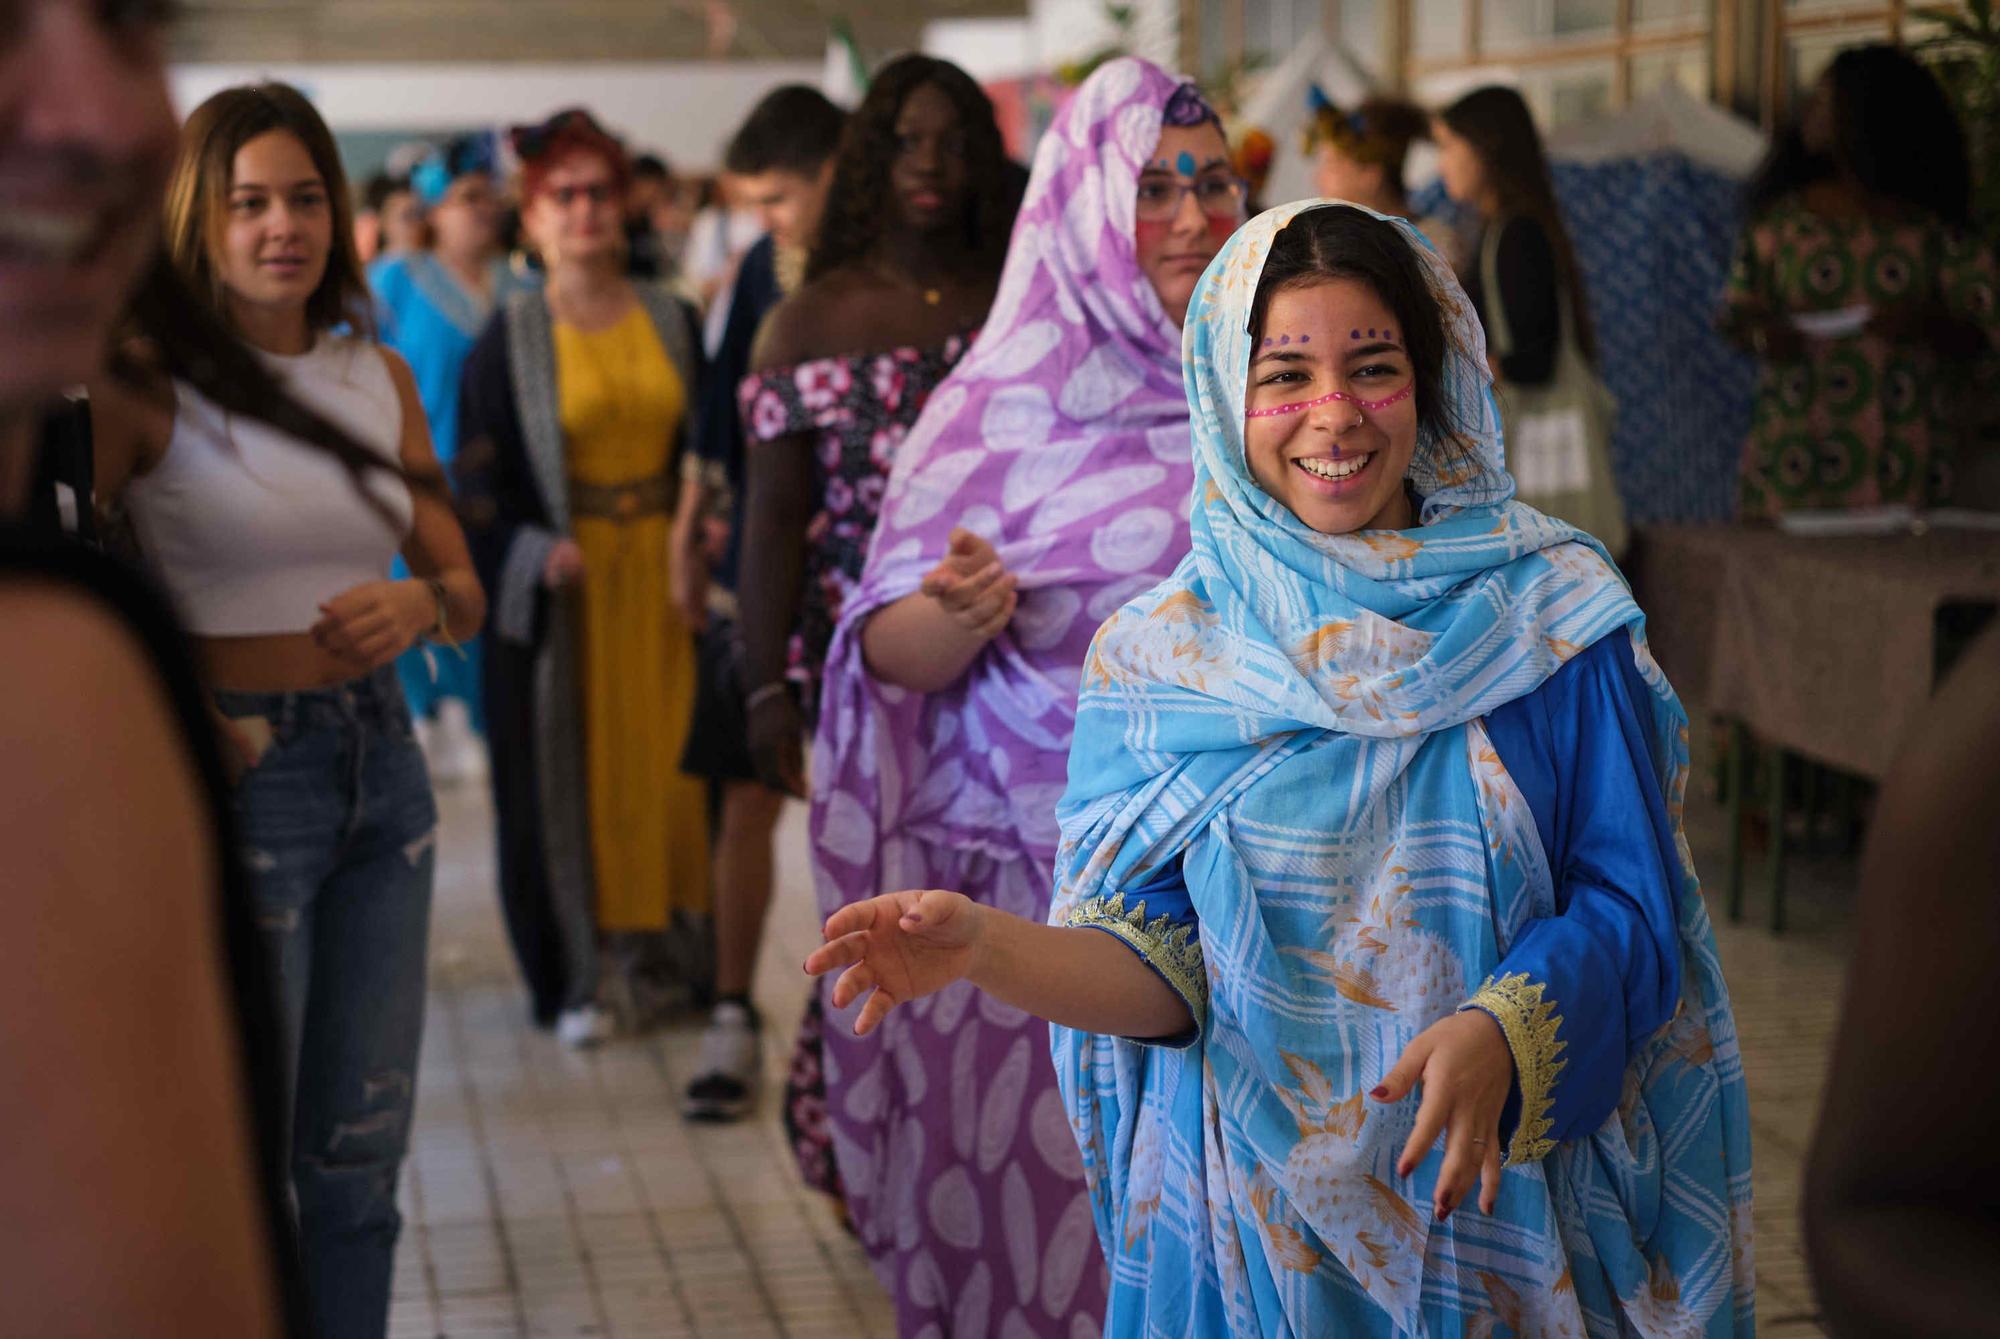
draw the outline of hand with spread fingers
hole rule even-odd
[[[1440,1020],[1415,1038],[1370,1097],[1385,1104],[1399,1101],[1420,1085],[1423,1091],[1415,1127],[1398,1159],[1397,1175],[1408,1177],[1441,1136],[1445,1142],[1445,1158],[1434,1189],[1434,1216],[1443,1222],[1479,1182],[1481,1212],[1492,1213],[1501,1186],[1503,1152],[1498,1126],[1515,1079],[1514,1061],[1501,1028],[1491,1016],[1478,1009],[1467,1009]]]
[[[1011,622],[1019,600],[1016,575],[1008,571],[990,541],[961,526],[951,533],[947,555],[924,579],[921,592],[937,602],[960,627],[988,642]]]
[[[846,968],[834,985],[832,1005],[842,1009],[864,995],[868,997],[854,1028],[862,1037],[873,1031],[893,1008],[935,992],[971,974],[986,910],[960,893],[938,890],[894,892],[844,906],[828,919],[823,930],[826,943],[807,959],[804,970],[815,977]]]

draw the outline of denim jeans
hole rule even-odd
[[[235,798],[241,840],[274,981],[286,1055],[292,1185],[308,1286],[321,1339],[377,1339],[385,1333],[395,1246],[401,1223],[396,1201],[397,1178],[408,1144],[425,1001],[427,945],[435,861],[437,809],[393,665],[334,689],[282,694],[216,693],[216,703],[264,753],[240,781]]]

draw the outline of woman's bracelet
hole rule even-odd
[[[449,615],[448,592],[444,582],[440,579],[432,577],[423,579],[434,601],[435,617],[433,626],[425,635],[428,640],[438,642],[457,650],[459,645],[451,635],[449,627]]]
[[[747,697],[745,703],[745,715],[750,715],[765,703],[780,695],[788,695],[791,691],[789,683],[783,679],[764,684],[751,692]]]

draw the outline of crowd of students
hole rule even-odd
[[[146,1260],[96,1298],[68,1252],[92,1237],[80,1215],[52,1225],[50,1315],[122,1317],[181,1305],[203,1333],[383,1333],[415,1088],[438,820],[418,720],[453,695],[490,740],[500,897],[535,1021],[577,1046],[709,1011],[688,1117],[732,1120],[754,1107],[761,1020],[751,1000],[782,802],[808,799],[826,981],[798,1028],[784,1112],[806,1181],[837,1199],[895,1301],[902,1334],[1745,1333],[1754,1327],[1748,1115],[1732,1014],[1681,824],[1688,724],[1614,564],[1624,528],[1588,419],[1591,319],[1531,117],[1510,90],[1477,91],[1434,117],[1378,102],[1316,128],[1332,200],[1255,211],[1219,116],[1194,84],[1132,57],[1101,65],[1062,107],[1027,172],[1007,160],[987,95],[946,61],[892,60],[850,115],[804,87],[772,92],[727,147],[726,165],[767,231],[708,294],[673,285],[653,172],[580,109],[510,132],[511,181],[484,140],[444,144],[374,206],[384,246],[371,268],[333,135],[301,93],[274,83],[220,92],[171,134],[155,49],[63,0],[45,0],[9,56],[6,91],[50,124],[2,165],[48,177],[49,197],[0,216],[10,254],[54,253],[55,288],[0,287],[34,341],[9,340],[7,431],[45,420],[55,388],[88,380],[88,478],[66,526],[127,535],[170,604],[107,558],[5,532],[6,610],[85,676],[13,683],[50,713],[7,774],[9,832],[51,924],[95,896],[110,936],[160,935],[181,957],[90,1002],[105,1031],[31,1139],[102,1142],[137,1216],[202,1201],[192,1255]],[[1421,130],[1439,141],[1447,190],[1478,219],[1468,245],[1404,221],[1403,155]],[[155,779],[115,821],[133,841],[65,857],[67,801],[130,767]],[[171,1175],[120,1140],[121,1056],[156,1078]],[[37,57],[108,91],[97,111],[60,110]],[[9,510],[50,488],[10,439]],[[511,196],[531,269],[505,262],[502,196]],[[84,592],[117,622],[50,601],[36,580]],[[165,246],[148,273],[152,200],[164,200]],[[104,886],[158,894],[140,914]]]

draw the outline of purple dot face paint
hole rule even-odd
[[[1354,404],[1365,412],[1377,412],[1411,397],[1414,390],[1414,382],[1400,391],[1379,400],[1370,401],[1339,391],[1311,400],[1248,411],[1245,418],[1265,418],[1300,412],[1335,401],[1346,401]]]

